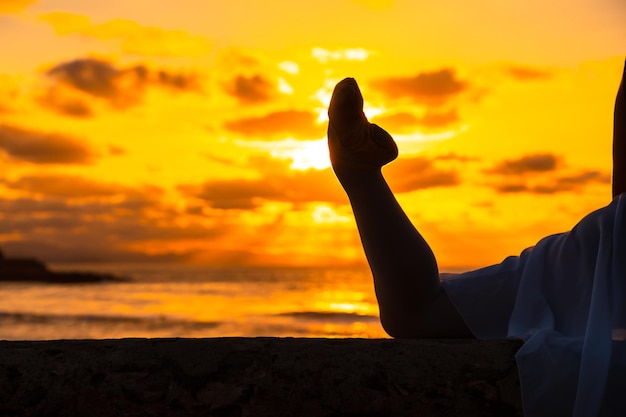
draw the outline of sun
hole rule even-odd
[[[285,140],[280,143],[274,143],[270,152],[271,156],[278,159],[291,160],[290,168],[294,170],[300,170],[317,169],[321,170],[331,167],[330,162],[326,137],[318,140],[301,140],[289,139]]]
[[[324,139],[303,142],[300,147],[293,150],[290,158],[292,161],[291,168],[296,170],[319,169],[325,169],[331,167],[329,156],[327,142],[325,138]]]

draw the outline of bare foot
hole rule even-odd
[[[331,162],[334,170],[340,181],[346,176],[351,176],[366,172],[379,171],[381,167],[395,159],[398,155],[398,149],[392,138],[385,130],[374,124],[369,123],[363,111],[363,98],[356,82],[353,78],[346,78],[337,84],[333,92],[328,111],[329,118],[328,133],[328,139]]]

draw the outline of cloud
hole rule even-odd
[[[562,192],[578,192],[583,189],[586,185],[593,184],[611,184],[611,178],[609,174],[594,170],[586,170],[574,174],[563,176],[552,179],[548,178],[540,182],[521,182],[498,184],[494,186],[495,190],[500,193],[517,193],[524,192],[536,194],[554,194]]]
[[[543,173],[556,170],[559,160],[554,154],[534,154],[524,156],[518,159],[506,160],[500,163],[493,168],[484,172],[493,174],[504,175],[519,175],[529,173]]]
[[[0,3],[0,14],[4,14],[15,13],[20,11],[26,8],[39,0],[2,0]]]
[[[347,204],[347,199],[330,168],[322,170],[290,171],[286,170],[282,173],[274,172],[270,177],[252,180],[240,179],[213,181],[209,181],[199,185],[183,185],[178,188],[184,195],[206,201],[212,208],[225,209],[249,210],[261,206],[264,202],[271,201],[294,203],[327,202],[335,204]]]
[[[554,154],[539,154],[527,155],[517,159],[506,160],[483,172],[490,174],[496,174],[502,178],[502,182],[491,185],[498,193],[516,193],[525,192],[537,194],[551,194],[570,191],[578,191],[588,184],[610,184],[611,176],[596,170],[583,170],[563,174],[558,168],[563,165],[561,159]]]
[[[469,83],[458,79],[454,70],[449,68],[445,68],[439,70],[428,72],[424,72],[412,77],[402,77],[381,79],[373,82],[372,84],[374,88],[379,90],[391,98],[407,98],[417,103],[432,105],[439,105],[444,104],[454,97],[462,93],[468,89]]]
[[[0,125],[0,150],[4,151],[10,158],[37,164],[88,164],[92,162],[96,155],[89,147],[76,138],[61,134],[55,133],[48,133],[28,130],[6,125]]]
[[[224,124],[225,128],[233,132],[237,132],[249,137],[269,139],[283,139],[286,137],[291,137],[304,139],[319,138],[325,136],[325,127],[318,123],[316,114],[308,111],[290,110],[279,111],[258,117],[245,118],[227,122]]]
[[[531,67],[514,65],[505,68],[506,73],[513,78],[522,81],[527,81],[548,79],[553,76],[552,72],[542,69],[535,68]]]
[[[87,118],[93,116],[93,111],[88,102],[80,97],[74,97],[70,94],[65,93],[64,89],[51,87],[36,99],[43,106],[53,110],[60,114],[73,117],[82,118]]]
[[[4,182],[5,186],[17,190],[54,197],[71,198],[108,197],[119,195],[125,195],[131,193],[132,189],[122,186],[114,184],[108,184],[88,179],[80,176],[57,174],[37,175],[31,175],[23,176],[18,179]]]
[[[228,83],[224,85],[224,90],[230,95],[236,98],[243,103],[257,103],[266,102],[272,99],[276,94],[276,88],[274,84],[262,75],[258,74],[247,77],[243,75],[238,75]]]
[[[411,158],[402,158],[389,165],[384,168],[385,175],[394,191],[400,193],[435,187],[447,187],[461,184],[460,175],[454,170],[441,169],[435,166],[433,160],[420,156]]]
[[[460,155],[453,153],[447,153],[449,154],[437,155],[434,159],[437,161],[449,161],[464,162],[462,163],[469,162],[475,162],[480,160],[480,158],[467,156],[465,155]]]
[[[550,154],[528,155],[518,159],[505,161],[499,164],[494,168],[484,172],[498,174],[503,176],[504,182],[492,186],[498,193],[516,193],[525,192],[537,194],[552,194],[561,192],[578,191],[588,184],[611,184],[611,175],[597,170],[582,170],[566,174],[557,175],[557,167],[560,162],[558,158]]]
[[[16,237],[4,239],[2,249],[15,256],[34,256],[50,261],[111,261],[174,260],[183,261],[193,254],[191,249],[167,249],[167,245],[193,240],[204,241],[224,235],[231,229],[226,225],[206,226],[201,223],[178,224],[178,212],[160,202],[160,194],[149,188],[134,189],[125,188],[126,195],[104,201],[79,203],[75,202],[69,203],[64,199],[47,195],[13,200],[0,198],[0,217],[3,225],[2,232]],[[147,254],[152,247],[154,254]]]
[[[446,112],[427,111],[421,118],[411,113],[403,112],[388,114],[384,114],[374,117],[370,121],[383,127],[393,133],[405,134],[414,132],[419,129],[438,130],[445,129],[459,121],[458,112],[454,109]]]
[[[195,74],[177,74],[162,70],[155,70],[143,65],[137,65],[125,68],[118,68],[106,61],[93,58],[85,58],[59,64],[47,71],[49,78],[55,82],[40,99],[42,103],[62,113],[83,117],[90,115],[91,111],[86,103],[68,93],[63,93],[58,90],[60,86],[104,100],[115,108],[121,109],[138,104],[141,100],[148,86],[158,86],[178,91],[189,91],[198,92],[203,91],[198,78]]]
[[[125,149],[115,145],[109,145],[108,147],[108,151],[109,155],[115,156],[119,156],[127,154]]]
[[[5,253],[14,257],[31,257],[49,262],[66,263],[76,262],[83,263],[111,261],[116,262],[146,262],[183,263],[188,261],[191,256],[188,252],[175,251],[171,250],[163,253],[150,254],[127,249],[123,245],[103,239],[95,233],[91,235],[84,234],[77,236],[73,234],[66,235],[66,240],[63,242],[36,234],[17,240],[3,241],[2,248]]]
[[[144,26],[134,21],[123,19],[116,19],[97,24],[92,23],[87,16],[63,12],[56,12],[41,15],[40,19],[50,24],[58,34],[63,35],[75,34],[99,40],[120,40],[120,46],[123,52],[137,55],[174,57],[181,56],[199,56],[208,54],[212,48],[209,40],[203,36],[193,35],[183,30],[171,30],[150,26]]]
[[[564,188],[571,187],[575,187],[586,184],[591,183],[596,183],[611,184],[611,177],[609,174],[605,173],[595,170],[586,170],[571,175],[559,177],[557,181],[559,186]]]

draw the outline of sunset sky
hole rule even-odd
[[[368,117],[394,134],[401,156],[383,172],[402,205],[436,252],[441,269],[475,267],[497,262],[536,243],[541,237],[570,229],[583,215],[610,202],[612,111],[626,49],[625,0],[476,0],[329,0],[307,1],[281,0],[110,0],[105,2],[70,0],[0,0],[0,248],[9,255],[38,257],[49,262],[86,261],[170,261],[216,265],[350,265],[365,262],[348,201],[329,167],[326,143],[326,110],[334,84],[347,76],[356,78],[363,92]]]

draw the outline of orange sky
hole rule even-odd
[[[157,260],[245,265],[340,265],[365,261],[347,199],[330,170],[325,141],[326,107],[334,84],[346,76],[356,77],[364,93],[368,117],[393,133],[400,147],[400,159],[385,169],[386,176],[412,220],[431,244],[443,269],[482,266],[519,252],[547,234],[568,230],[585,214],[610,200],[612,106],[626,49],[626,4],[621,0],[431,1],[357,0],[290,1],[122,0],[91,2],[73,0],[1,0],[0,5],[0,177],[0,245],[8,254],[37,256],[48,261],[138,261]]]

